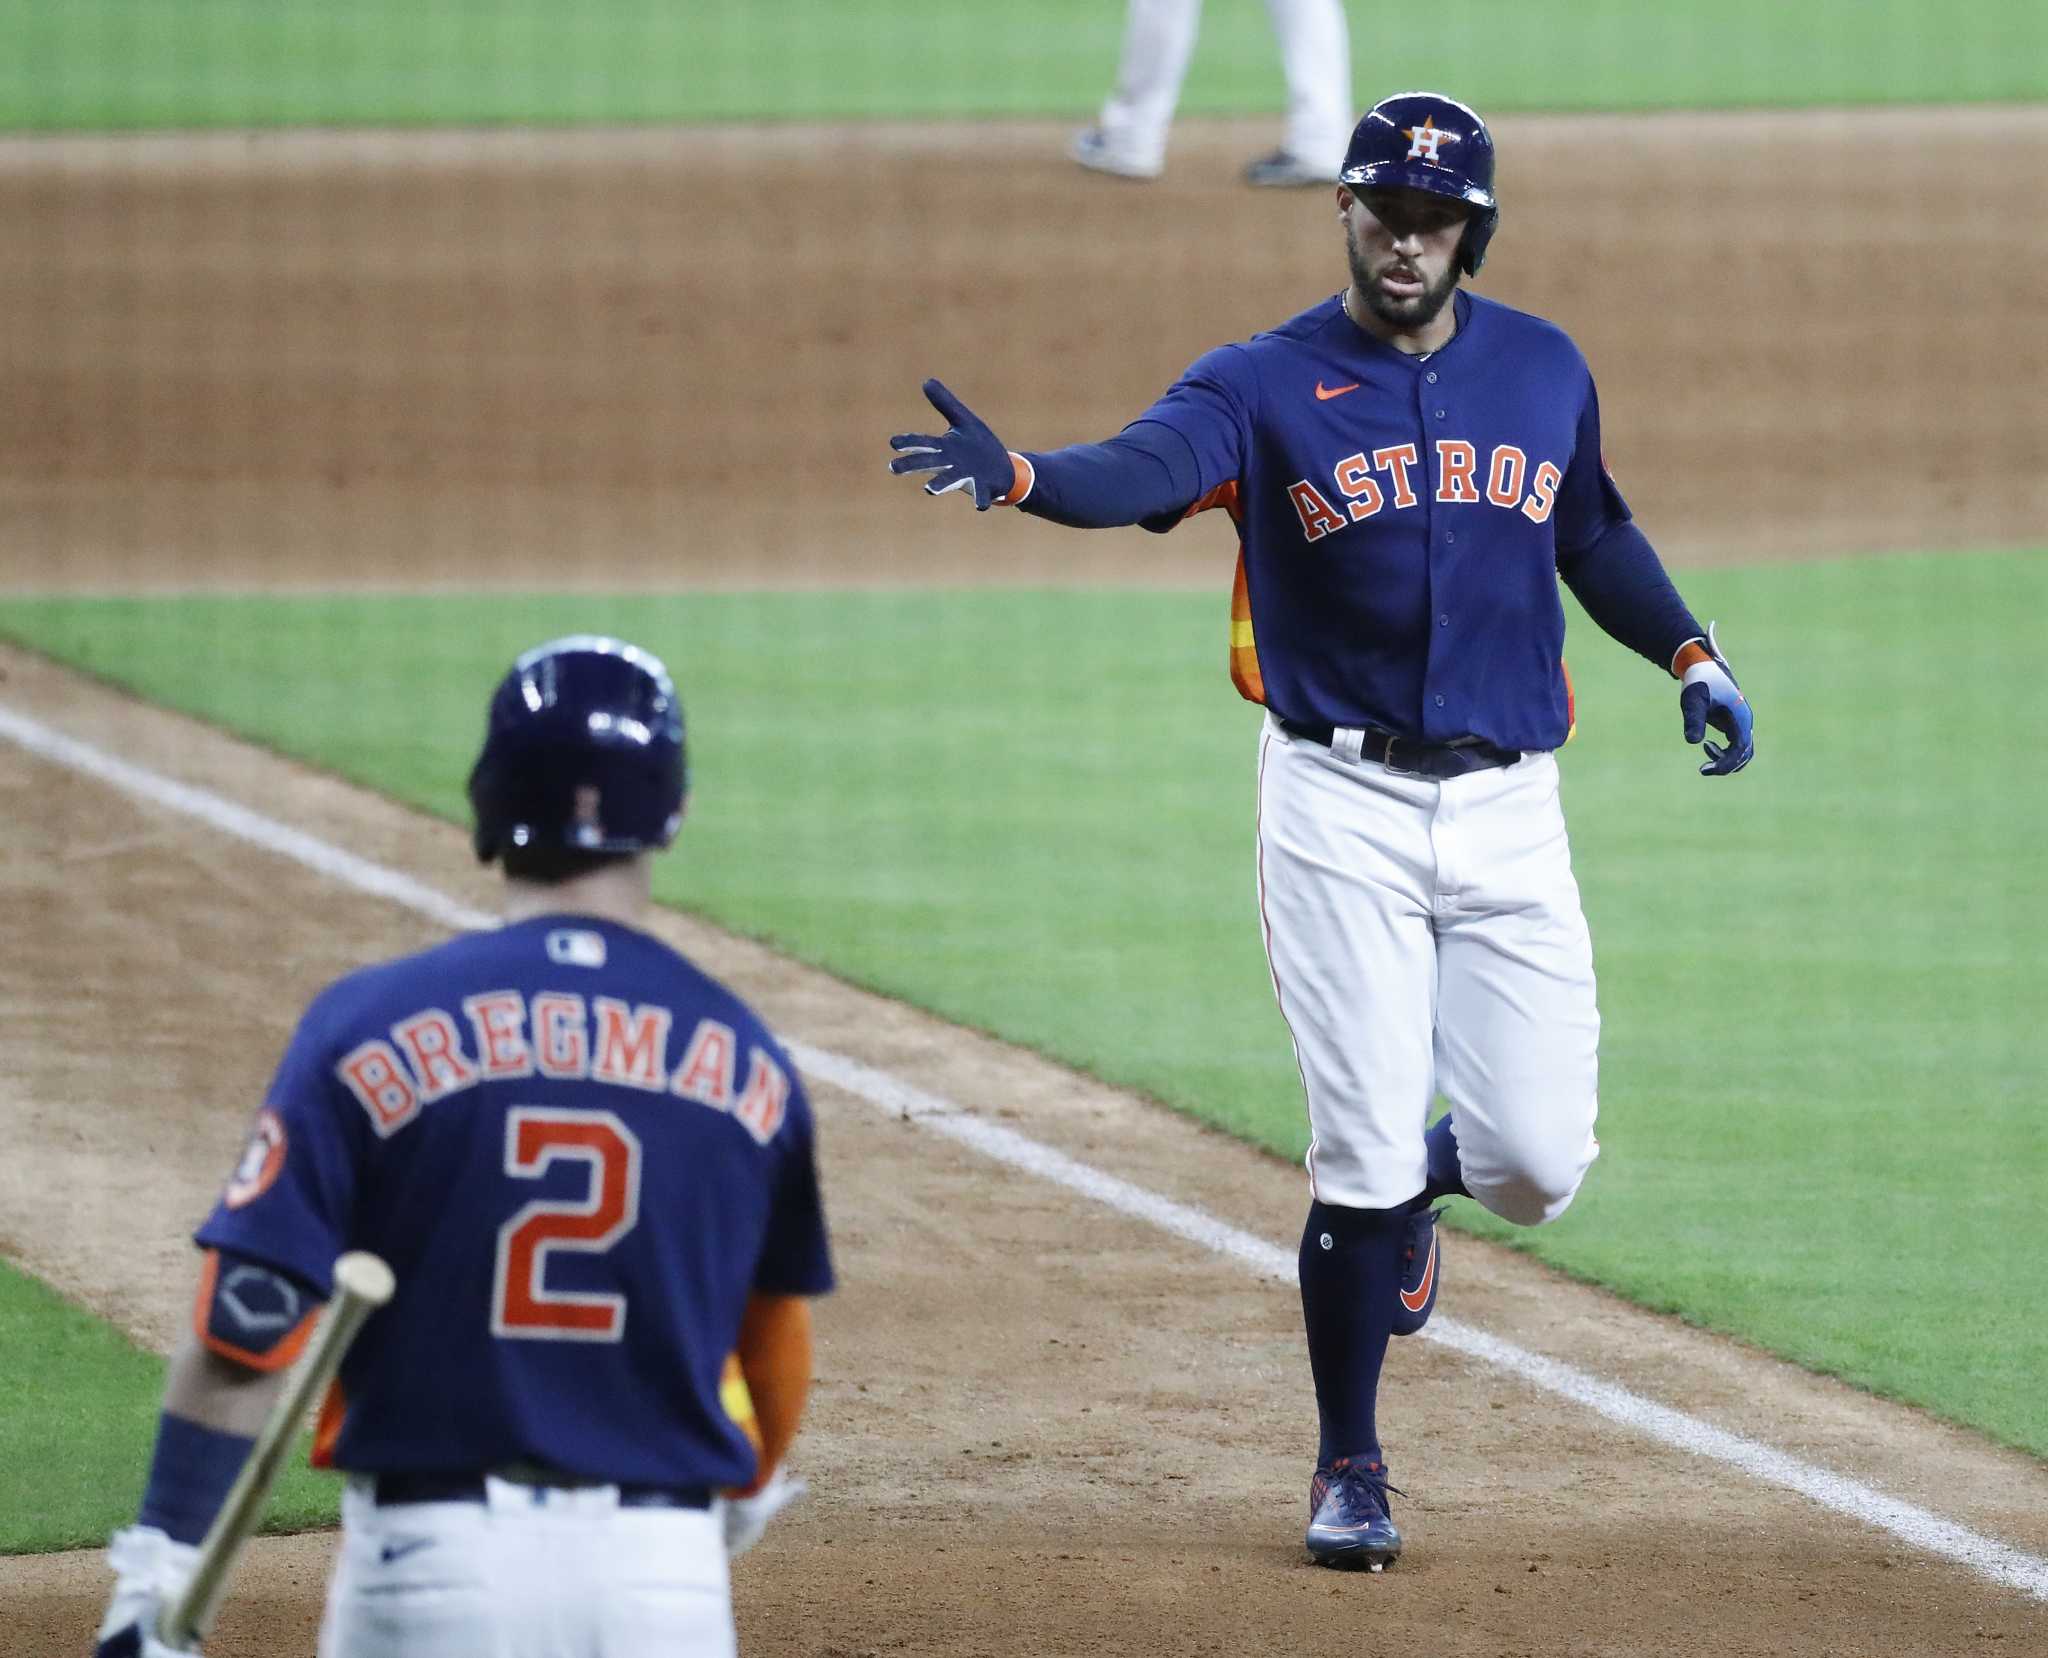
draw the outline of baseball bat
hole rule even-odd
[[[155,1638],[180,1651],[207,1633],[217,1612],[229,1572],[245,1541],[255,1528],[301,1420],[335,1374],[350,1343],[369,1316],[389,1301],[395,1290],[395,1276],[386,1262],[372,1253],[356,1251],[338,1257],[333,1272],[334,1292],[316,1341],[289,1376],[225,1502],[201,1544],[194,1574],[179,1597],[160,1610]]]

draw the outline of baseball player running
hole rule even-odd
[[[1421,1328],[1441,1286],[1434,1203],[1462,1194],[1517,1225],[1541,1225],[1565,1211],[1594,1157],[1598,1020],[1589,938],[1570,864],[1554,753],[1574,727],[1559,576],[1602,629],[1677,678],[1685,740],[1705,743],[1705,775],[1735,774],[1753,755],[1752,714],[1712,638],[1691,616],[1603,465],[1596,388],[1581,354],[1555,325],[1463,292],[1459,277],[1478,273],[1497,223],[1494,140],[1470,107],[1421,91],[1384,99],[1355,126],[1335,199],[1351,276],[1346,289],[1252,340],[1212,350],[1118,437],[1044,453],[1014,453],[937,380],[924,388],[950,429],[892,438],[893,472],[932,474],[925,487],[1078,527],[1142,523],[1161,532],[1206,507],[1228,512],[1239,536],[1229,655],[1236,688],[1266,710],[1257,755],[1257,895],[1273,985],[1298,1056],[1312,1133],[1299,1277],[1321,1428],[1306,1547],[1322,1564],[1381,1567],[1401,1552],[1375,1410],[1388,1337]],[[1439,1092],[1450,1110],[1428,1126]]]
[[[687,783],[682,710],[660,661],[616,639],[560,639],[521,655],[496,690],[469,787],[479,858],[504,865],[506,925],[350,975],[321,994],[299,1022],[243,1156],[195,1239],[205,1253],[190,1335],[173,1361],[139,1522],[115,1536],[108,1556],[118,1576],[97,1655],[161,1655],[156,1614],[190,1579],[196,1545],[219,1509],[345,1248],[374,1250],[394,1267],[399,1290],[351,1347],[318,1422],[314,1461],[346,1472],[342,1539],[319,1645],[324,1658],[733,1653],[727,1565],[796,1489],[779,1473],[810,1384],[809,1303],[832,1285],[807,1098],[789,1058],[742,1001],[643,930],[653,857],[680,827]]]

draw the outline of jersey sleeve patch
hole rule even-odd
[[[286,1273],[223,1250],[207,1250],[194,1309],[195,1334],[212,1353],[258,1371],[273,1372],[292,1363],[303,1349],[319,1314],[320,1303]]]
[[[272,1187],[283,1167],[287,1153],[287,1135],[282,1119],[267,1105],[258,1114],[248,1142],[223,1192],[223,1201],[229,1209],[239,1209],[253,1202]]]

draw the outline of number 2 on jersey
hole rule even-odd
[[[504,1169],[514,1178],[537,1179],[560,1158],[589,1164],[589,1194],[581,1201],[533,1199],[498,1229],[491,1332],[505,1338],[613,1342],[621,1340],[627,1311],[623,1294],[546,1289],[547,1258],[554,1252],[602,1253],[617,1244],[637,1223],[641,1175],[641,1142],[614,1113],[517,1107],[507,1117]]]

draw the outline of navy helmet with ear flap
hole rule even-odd
[[[1467,274],[1477,274],[1500,216],[1494,194],[1495,144],[1484,122],[1470,107],[1441,93],[1403,92],[1382,100],[1366,113],[1354,130],[1339,181],[1354,190],[1391,187],[1413,188],[1465,201],[1473,210],[1458,248],[1459,264]]]
[[[540,846],[601,853],[622,853],[665,848],[679,829],[688,781],[682,710],[667,669],[653,654],[611,637],[578,634],[541,645],[520,656],[495,690],[488,710],[485,739],[467,786],[475,817],[474,843],[479,859],[488,863],[507,847]]]

